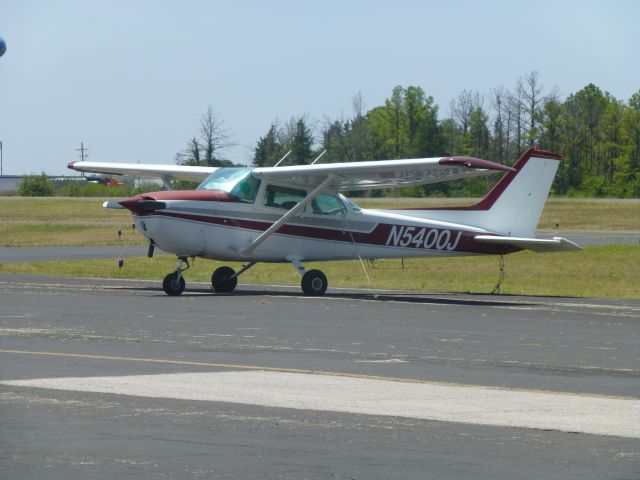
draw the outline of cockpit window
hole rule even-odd
[[[260,180],[251,175],[252,168],[220,168],[207,177],[196,189],[200,190],[204,189],[211,190],[223,191],[240,200],[250,203],[254,203],[260,184]]]

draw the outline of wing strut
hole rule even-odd
[[[320,184],[302,200],[286,213],[253,241],[250,245],[241,252],[242,255],[248,255],[257,247],[280,228],[285,223],[310,203],[324,189],[334,180],[335,175],[331,174],[326,177],[324,181]]]
[[[173,186],[172,183],[173,177],[169,175],[163,175],[161,178],[163,184],[168,191],[172,191],[173,190]]]

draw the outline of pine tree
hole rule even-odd
[[[292,140],[290,161],[295,164],[301,165],[306,164],[313,160],[312,158],[313,154],[312,152],[313,138],[311,131],[306,125],[303,117],[301,117],[296,121],[294,134]]]
[[[254,158],[252,164],[256,167],[266,167],[275,165],[279,159],[283,156],[283,146],[278,140],[278,127],[276,123],[272,123],[267,134],[259,139],[255,148]]]

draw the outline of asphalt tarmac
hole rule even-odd
[[[131,246],[124,245],[122,246],[70,246],[48,247],[4,247],[0,248],[0,263],[19,263],[58,260],[73,260],[94,259],[111,258],[115,259],[124,256],[143,256],[147,254],[148,247],[135,245]]]
[[[375,297],[368,292],[332,289],[325,298],[304,298],[297,288],[239,286],[236,295],[214,295],[207,285],[190,283],[182,297],[168,298],[156,282],[0,275],[0,478],[97,479],[137,478],[346,479],[432,478],[481,479],[635,479],[640,478],[640,302],[590,299],[381,292]]]

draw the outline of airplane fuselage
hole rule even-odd
[[[143,196],[162,202],[163,209],[134,212],[134,221],[138,230],[161,250],[181,256],[197,256],[212,259],[232,261],[287,262],[294,258],[307,261],[342,260],[361,258],[403,258],[500,253],[506,253],[504,247],[483,245],[472,240],[475,235],[493,233],[480,228],[398,214],[388,211],[358,208],[341,195],[333,196],[340,201],[341,208],[336,211],[319,213],[310,208],[290,220],[254,250],[245,253],[246,248],[286,212],[281,208],[262,205],[257,201],[253,204],[231,201],[225,197],[223,202],[212,199],[179,199],[183,192],[160,192]]]

